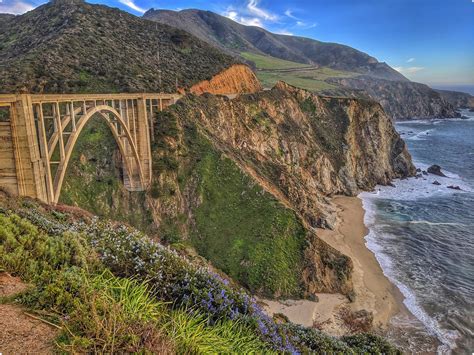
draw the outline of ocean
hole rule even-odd
[[[437,338],[440,344],[437,349],[438,353],[470,354],[474,352],[474,114],[464,110],[462,114],[471,118],[465,119],[406,121],[397,123],[396,127],[406,142],[416,167],[425,170],[432,164],[439,164],[447,177],[431,175],[394,181],[395,187],[377,187],[375,191],[362,193],[361,198],[366,211],[365,223],[369,230],[366,240],[367,246],[376,256],[386,276],[398,287],[405,297],[404,303],[422,326],[422,331]],[[419,344],[413,344],[412,351],[423,351]],[[419,326],[413,324],[413,334],[420,332]],[[459,186],[461,190],[449,189],[449,185]]]

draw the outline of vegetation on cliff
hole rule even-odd
[[[248,176],[230,159],[221,153],[198,129],[193,121],[183,120],[183,116],[164,112],[158,116],[155,134],[156,147],[153,151],[156,172],[152,191],[155,202],[173,203],[182,200],[178,214],[161,205],[160,216],[167,218],[161,233],[172,242],[190,242],[200,254],[207,258],[217,267],[251,290],[269,296],[299,297],[302,293],[301,274],[306,233],[295,213],[283,205]],[[178,233],[170,234],[166,227],[180,224],[190,226]],[[161,180],[165,176],[171,177]]]
[[[264,314],[253,299],[221,277],[205,268],[197,267],[175,252],[149,240],[146,236],[126,226],[92,218],[78,210],[45,208],[29,200],[6,200],[2,197],[0,213],[0,269],[19,275],[31,285],[26,292],[16,297],[15,301],[26,305],[39,315],[60,326],[62,330],[57,342],[59,350],[77,352],[124,352],[205,353],[211,350],[220,353],[245,352],[285,352],[298,353],[338,351],[348,353],[372,352],[395,353],[395,349],[378,337],[367,334],[337,339],[314,330],[288,324],[278,324]]]
[[[126,12],[105,6],[88,4],[81,1],[54,1],[41,6],[20,16],[4,17],[0,23],[0,92],[8,93],[22,91],[35,93],[128,92],[176,92],[178,87],[187,88],[200,81],[208,79],[236,62],[234,59],[184,31],[136,17]]]
[[[72,206],[78,206],[96,215],[128,223],[144,231],[153,232],[153,220],[150,211],[146,209],[146,192],[130,192],[125,189],[122,182],[123,176],[121,157],[114,137],[105,121],[101,119],[92,119],[84,128],[74,148],[60,195],[60,202]]]

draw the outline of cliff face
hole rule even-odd
[[[328,81],[335,83],[351,89],[361,90],[375,100],[379,101],[387,113],[395,119],[437,118],[459,117],[459,115],[452,104],[443,98],[438,92],[423,84],[405,81],[393,81],[378,79],[372,77],[362,76],[351,78],[333,78]]]
[[[387,184],[392,178],[413,175],[415,170],[404,143],[379,104],[366,100],[321,97],[280,82],[273,90],[238,97],[232,100],[211,95],[187,96],[167,112],[161,113],[157,120],[154,154],[154,181],[149,193],[148,204],[163,235],[173,239],[173,233],[168,227],[181,220],[179,234],[188,238],[200,253],[226,272],[252,289],[276,296],[284,296],[322,292],[340,292],[348,294],[352,291],[351,275],[352,263],[348,258],[317,238],[312,227],[331,227],[334,218],[333,208],[327,197],[336,194],[356,195],[360,190],[372,189],[376,184]],[[287,285],[285,280],[295,273],[298,279]],[[242,230],[246,236],[236,237]]]
[[[331,226],[326,197],[335,194],[355,195],[362,190],[372,189],[376,184],[387,184],[391,179],[412,174],[413,166],[404,144],[380,106],[373,102],[354,99],[320,97],[280,82],[273,90],[256,95],[246,96],[230,101],[220,97],[188,98],[183,103],[189,116],[198,123],[210,138],[238,161],[247,172],[256,178],[278,197],[305,217],[310,226]]]
[[[251,69],[245,65],[234,65],[212,77],[212,79],[200,82],[192,86],[189,91],[196,94],[208,93],[215,94],[225,94],[248,93],[254,93],[262,90],[262,87],[259,81]]]
[[[444,99],[456,108],[474,108],[474,96],[473,96],[468,93],[460,92],[456,91],[442,90],[436,90]]]

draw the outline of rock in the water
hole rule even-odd
[[[416,170],[417,173],[420,173],[421,171],[420,167],[419,169],[418,167]]]
[[[445,174],[441,172],[441,168],[440,166],[435,164],[435,165],[430,166],[427,170],[428,173],[436,175],[443,177],[447,177],[446,176]]]
[[[435,185],[441,185],[441,183],[439,183],[439,182],[435,180],[432,184]]]
[[[462,189],[458,186],[453,185],[450,185],[446,187],[452,189],[456,190],[460,190]]]
[[[469,119],[470,117],[463,115],[462,114],[461,119]]]
[[[427,171],[423,170],[422,173],[424,175],[428,175]]]

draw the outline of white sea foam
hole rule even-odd
[[[396,237],[380,231],[381,226],[376,224],[376,217],[375,219],[376,209],[374,200],[382,197],[382,194],[362,193],[359,196],[362,200],[365,211],[364,222],[366,226],[369,230],[369,234],[365,237],[367,248],[373,252],[382,269],[385,276],[400,290],[404,297],[404,304],[408,309],[425,327],[428,333],[436,337],[442,344],[438,349],[438,353],[443,354],[449,354],[452,350],[456,348],[456,340],[461,336],[457,331],[442,329],[439,323],[433,318],[428,315],[418,303],[415,293],[397,277],[397,272],[393,267],[393,263],[389,256],[385,253],[382,241]]]
[[[442,170],[446,177],[443,177],[431,174],[423,175],[419,178],[398,179],[393,181],[395,188],[391,186],[377,186],[374,191],[363,193],[362,196],[377,196],[394,200],[399,200],[410,201],[428,197],[432,197],[438,195],[450,195],[469,192],[474,192],[474,187],[470,183],[465,181],[458,175],[448,171]],[[414,162],[416,166],[425,171],[428,169],[428,165]],[[461,190],[457,190],[447,187],[450,186],[459,186]],[[436,180],[440,185],[433,184]]]

